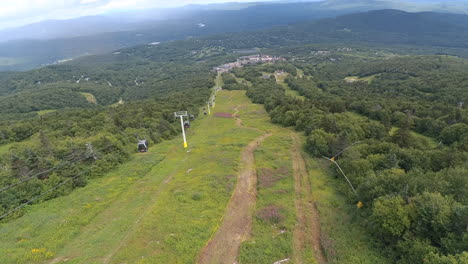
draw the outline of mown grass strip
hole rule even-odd
[[[390,263],[382,253],[382,249],[375,247],[377,244],[372,237],[359,221],[365,221],[365,219],[361,218],[356,210],[360,210],[355,205],[351,205],[342,194],[337,191],[339,184],[339,180],[332,177],[332,173],[327,173],[328,164],[318,160],[308,157],[306,159],[313,190],[312,194],[320,214],[321,230],[321,243],[329,263],[344,264],[370,264],[379,263],[383,264]]]

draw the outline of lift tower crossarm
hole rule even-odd
[[[180,112],[175,112],[174,114],[176,118],[179,117],[180,117],[182,131],[184,144],[184,148],[187,148],[188,146],[185,133],[184,123],[183,118],[188,116],[188,115],[187,111],[178,111]]]

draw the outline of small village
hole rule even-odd
[[[228,72],[234,68],[239,68],[245,66],[243,65],[248,65],[264,63],[274,63],[278,61],[285,61],[286,59],[279,57],[268,55],[264,55],[259,54],[255,55],[245,56],[238,58],[236,62],[229,63],[218,66],[213,69],[213,71],[220,73]]]

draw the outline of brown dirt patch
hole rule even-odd
[[[255,166],[254,152],[259,145],[266,137],[270,136],[270,134],[264,134],[251,142],[241,153],[241,169],[238,175],[237,182],[232,196],[228,204],[222,221],[217,231],[200,253],[197,263],[234,264],[237,260],[240,246],[242,242],[246,240],[251,231],[252,225],[252,211],[255,205],[257,176]]]
[[[241,106],[238,106],[234,109],[235,111],[233,115],[235,117],[236,121],[236,125],[239,127],[243,127],[242,120],[240,119],[238,113],[239,115],[239,107]]]
[[[303,157],[301,153],[301,142],[299,136],[294,133],[291,136],[293,140],[292,156],[293,166],[293,172],[295,180],[295,188],[296,196],[295,203],[297,219],[297,223],[293,233],[294,257],[294,262],[299,264],[304,263],[302,256],[305,250],[312,249],[315,258],[319,264],[323,264],[327,263],[321,242],[321,231],[319,213],[312,196],[312,191],[311,184]]]
[[[274,205],[270,205],[265,207],[258,210],[256,214],[257,218],[261,219],[263,221],[267,222],[271,224],[277,224],[281,223],[284,219],[285,218],[283,214],[282,213],[282,208]]]
[[[288,168],[286,167],[282,167],[277,169],[263,168],[259,169],[258,172],[259,186],[262,187],[269,187],[273,186],[276,182],[288,176],[289,172]]]
[[[216,113],[215,112],[214,116],[224,118],[233,118],[233,115],[231,113],[227,113],[220,112]]]

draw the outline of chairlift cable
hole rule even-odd
[[[90,169],[86,170],[88,171],[84,171],[65,181],[49,189],[41,194],[22,204],[15,208],[0,216],[0,220],[4,218],[14,212],[22,208],[28,204],[42,197],[52,191],[69,182],[77,178],[86,172],[90,171]]]
[[[0,193],[1,193],[17,186],[25,182],[27,182],[43,174],[48,173],[57,169],[62,166],[66,163],[70,164],[74,162],[84,160],[84,158],[80,158],[82,159],[75,159],[64,161],[62,161],[57,165],[47,170],[33,175],[25,179],[0,189]],[[107,146],[97,151],[102,151],[106,149],[115,145],[116,144],[112,144],[112,145]]]
[[[337,166],[341,173],[345,178],[351,188],[353,192],[356,196],[357,197],[359,198],[359,196],[356,191],[354,187],[348,178],[345,174],[344,172],[336,161],[327,157],[323,156],[322,157],[332,162]]]

